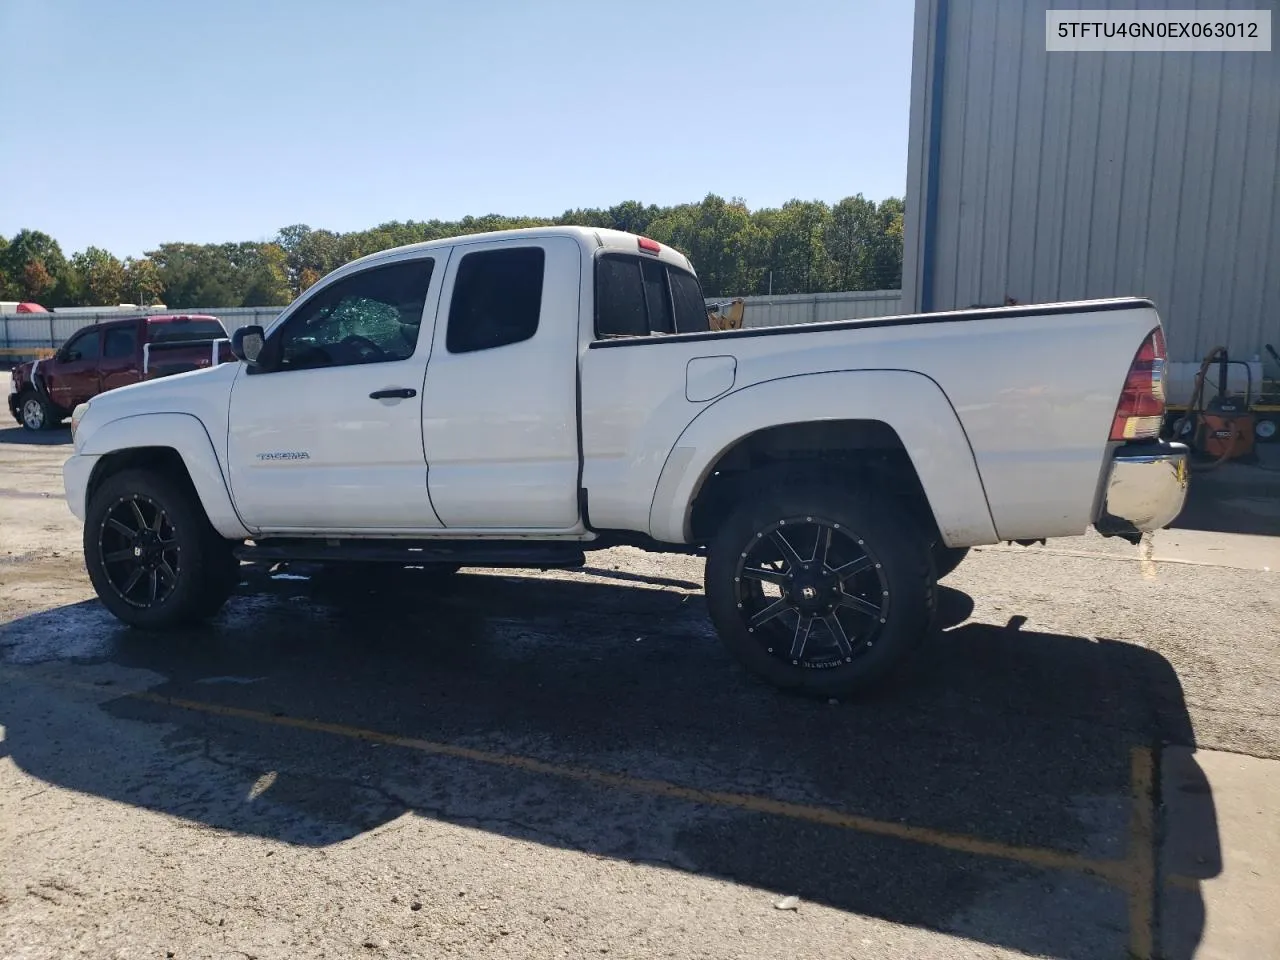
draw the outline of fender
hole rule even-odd
[[[44,383],[43,378],[39,371],[41,359],[37,358],[33,362],[29,377],[31,387],[41,401],[48,404],[53,405],[53,402]]]
[[[740,438],[769,427],[825,420],[872,420],[886,423],[896,431],[918,475],[944,543],[949,547],[999,542],[990,509],[968,439],[948,398],[934,380],[922,374],[898,370],[861,370],[806,374],[766,381],[735,391],[712,403],[690,422],[669,452],[655,490],[650,513],[650,533],[655,539],[671,542],[690,542],[692,502],[716,463]]]
[[[68,461],[63,473],[68,475],[73,461],[81,457],[91,458],[95,467],[101,456],[131,448],[164,447],[174,449],[182,459],[210,522],[221,535],[233,539],[244,539],[252,536],[236,512],[211,439],[202,421],[193,415],[181,413],[155,413],[124,417],[97,427],[87,439],[82,449]],[[84,493],[83,489],[80,494],[82,517]]]

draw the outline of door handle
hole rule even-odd
[[[369,397],[373,399],[383,399],[394,398],[407,399],[416,396],[417,391],[412,388],[388,388],[375,391],[369,394]]]

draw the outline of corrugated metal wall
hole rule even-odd
[[[917,0],[904,264],[904,304],[909,312],[1004,303],[1007,296],[1023,303],[1128,295],[1151,297],[1165,322],[1172,359],[1194,361],[1221,342],[1242,359],[1261,352],[1263,342],[1280,343],[1280,53],[1046,53],[1045,9],[1168,9],[1168,2],[1083,0]],[[1172,6],[1203,9],[1276,9],[1276,0],[1180,2]]]
[[[746,298],[743,322],[744,328],[894,315],[902,312],[901,290],[866,291],[751,297]]]
[[[901,312],[901,290],[884,290],[746,298],[743,326],[752,327],[890,315]],[[95,313],[78,313],[60,316],[55,312],[46,314],[16,314],[0,316],[0,348],[25,351],[58,346],[78,330],[90,324],[120,319],[131,314],[117,312]],[[190,308],[181,312],[191,314],[210,314],[220,318],[229,332],[252,322],[266,326],[282,311],[282,307],[233,308]],[[723,302],[712,298],[708,303]]]
[[[52,312],[28,314],[0,314],[0,359],[11,360],[34,350],[47,350],[60,344],[83,326],[112,319],[122,319],[130,315],[121,312],[97,314],[82,313],[66,316],[60,316]]]
[[[0,315],[0,348],[11,350],[23,350],[56,347],[85,326],[136,316],[145,311],[128,312],[112,311],[100,313],[79,312],[63,315],[55,312],[40,314],[14,314]],[[253,308],[196,308],[164,311],[170,313],[211,314],[220,318],[229,331],[250,323],[267,324],[280,313],[283,307],[257,307]]]

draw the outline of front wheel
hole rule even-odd
[[[54,428],[60,421],[58,411],[49,404],[41,400],[34,391],[28,390],[19,399],[19,412],[22,426],[29,431],[36,432]]]
[[[864,692],[882,682],[904,662],[928,633],[935,601],[936,582],[929,540],[909,514],[886,497],[836,484],[814,481],[793,484],[742,503],[726,520],[710,545],[705,587],[711,618],[723,642],[747,669],[776,686],[814,696],[844,696]]]
[[[233,558],[230,543],[213,530],[191,487],[172,475],[144,470],[126,470],[107,478],[94,492],[88,505],[83,541],[87,571],[100,600],[115,617],[133,626],[150,629],[166,629],[190,624],[214,615],[228,599],[238,580],[238,565]]]

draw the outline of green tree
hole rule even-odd
[[[322,229],[306,232],[293,248],[282,245],[286,252],[293,289],[296,294],[346,261],[343,256],[339,235],[331,231]],[[304,282],[306,278],[314,276],[309,282]]]
[[[872,246],[870,269],[869,289],[900,289],[902,277],[905,205],[902,198],[891,197],[882,201],[877,208],[880,230],[875,236]]]
[[[124,263],[125,281],[124,289],[129,301],[144,306],[150,306],[160,301],[164,291],[164,280],[156,263],[149,258],[128,258]]]
[[[768,239],[765,245],[766,256],[764,283],[768,284],[768,274],[772,273],[772,289],[774,294],[825,292],[832,290],[836,269],[823,241],[831,220],[831,209],[823,202],[790,200],[779,210],[757,210],[757,221]]]
[[[162,297],[169,307],[186,309],[194,307],[237,306],[241,304],[241,279],[225,248],[237,245],[203,245],[170,242],[162,244],[155,251],[147,251],[147,257],[156,263],[163,285]]]
[[[903,200],[892,196],[876,204],[858,193],[829,206],[822,202],[793,199],[780,207],[750,210],[742,199],[708,194],[699,202],[663,207],[631,200],[604,208],[575,208],[552,218],[491,213],[452,221],[389,221],[365,230],[342,233],[295,224],[281,228],[272,241],[214,244],[164,243],[145,257],[122,264],[108,252],[91,247],[67,263],[54,239],[38,231],[22,230],[7,242],[0,238],[0,298],[14,299],[38,289],[46,306],[117,302],[120,297],[149,304],[160,298],[175,308],[253,305],[282,305],[344,263],[390,247],[479,232],[553,224],[574,224],[646,234],[689,255],[709,296],[798,293],[900,287],[903,239]]]
[[[834,282],[838,290],[874,289],[872,262],[872,250],[881,227],[875,203],[859,195],[842,199],[833,209],[824,237],[824,246],[834,268]]]
[[[23,264],[20,287],[21,296],[23,300],[37,302],[41,301],[46,295],[52,291],[57,282],[40,259],[30,259]]]
[[[81,296],[87,305],[113,305],[122,302],[126,289],[126,278],[125,267],[114,255],[103,249],[91,246],[84,251],[73,255],[70,261],[71,272],[76,275],[74,281],[81,290]]]
[[[52,237],[40,231],[23,229],[13,236],[0,253],[0,271],[6,276],[18,295],[25,299],[34,300],[52,294],[61,281],[66,282],[68,271],[68,266],[60,247]]]
[[[321,278],[319,272],[309,267],[305,267],[301,272],[299,276],[297,290],[299,293],[306,290]]]
[[[644,234],[649,230],[652,223],[658,217],[660,210],[656,205],[645,206],[635,201],[627,201],[609,208],[607,212],[611,228],[633,233]]]
[[[17,288],[10,278],[10,274],[6,273],[7,263],[6,250],[9,244],[8,239],[0,234],[0,300],[15,300],[18,294]]]
[[[288,304],[293,298],[288,272],[288,256],[284,248],[276,243],[257,244],[255,251],[246,258],[252,262],[244,268],[247,274],[245,287],[240,306],[280,306]]]
[[[284,251],[286,259],[286,278],[292,295],[295,295],[307,286],[302,283],[303,271],[314,268],[304,261],[307,247],[313,232],[307,224],[295,224],[283,228],[277,232],[274,243]]]
[[[736,295],[739,291],[751,289],[760,270],[750,262],[752,253],[757,249],[756,228],[745,204],[739,197],[729,201],[710,193],[700,203],[670,208],[648,224],[648,231],[652,238],[676,248],[689,257],[698,273],[706,296]]]

